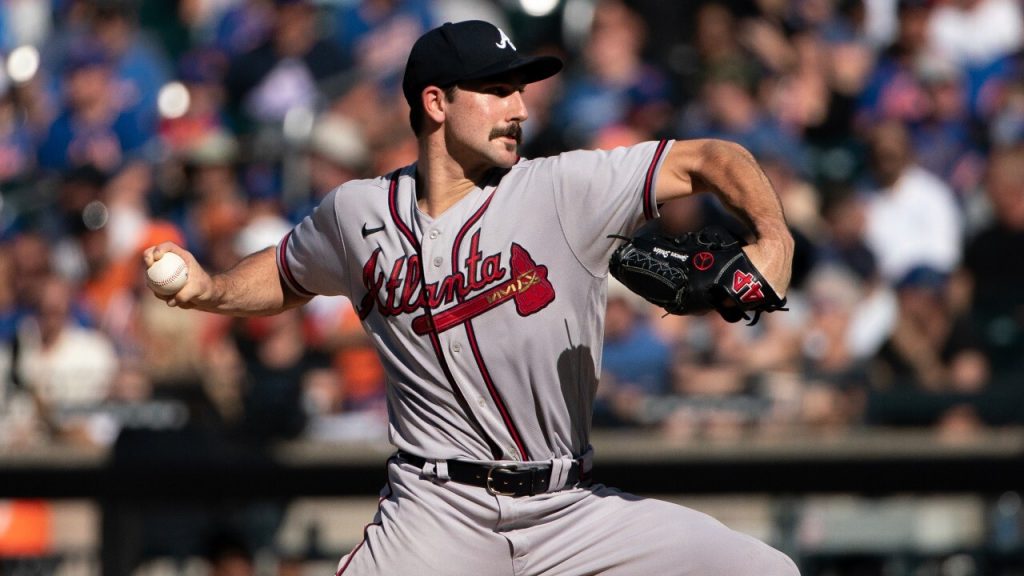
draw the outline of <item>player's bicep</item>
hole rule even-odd
[[[659,170],[655,187],[655,195],[658,203],[662,203],[687,196],[696,192],[706,191],[708,187],[698,176],[704,156],[706,140],[679,140],[672,143]]]

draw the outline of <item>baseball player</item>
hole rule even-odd
[[[658,203],[708,189],[750,223],[757,241],[744,249],[780,296],[788,286],[793,246],[777,196],[749,152],[721,141],[659,141],[608,151],[576,151],[549,158],[525,159],[517,155],[522,125],[529,116],[521,95],[526,85],[558,73],[563,63],[554,57],[523,57],[506,33],[485,21],[447,23],[424,34],[413,46],[402,83],[420,148],[417,162],[385,176],[342,184],[274,247],[251,255],[223,274],[208,276],[188,252],[170,243],[149,248],[143,256],[148,266],[170,250],[187,259],[189,280],[174,296],[161,296],[169,305],[235,315],[270,314],[305,303],[316,294],[350,296],[387,369],[390,439],[396,447],[376,517],[366,528],[362,542],[339,562],[338,574],[525,575],[708,575],[790,576],[799,573],[791,560],[778,551],[697,511],[657,500],[638,497],[592,482],[591,410],[600,369],[608,262],[617,242],[608,235],[625,234],[658,215]]]

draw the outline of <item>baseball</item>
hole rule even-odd
[[[171,252],[166,252],[147,269],[147,276],[150,287],[157,293],[163,295],[172,295],[178,292],[186,283],[188,276],[188,268],[184,260],[176,254]]]

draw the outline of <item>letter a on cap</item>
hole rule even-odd
[[[496,46],[500,49],[504,49],[507,47],[512,47],[513,51],[517,51],[516,47],[502,29],[498,28],[498,30],[501,36],[500,38],[500,42],[496,43]]]

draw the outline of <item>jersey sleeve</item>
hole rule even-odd
[[[656,178],[671,141],[661,140],[605,151],[572,151],[557,157],[558,165],[554,172],[554,201],[559,221],[566,239],[579,261],[594,275],[599,276],[606,274],[610,256],[618,242],[608,235],[628,235],[647,220],[657,217],[658,213],[655,191]]]
[[[277,262],[280,273],[286,284],[296,293],[305,296],[346,294],[347,290],[344,243],[339,223],[337,202],[339,190],[336,189],[327,195],[316,209],[286,234],[277,246]]]

